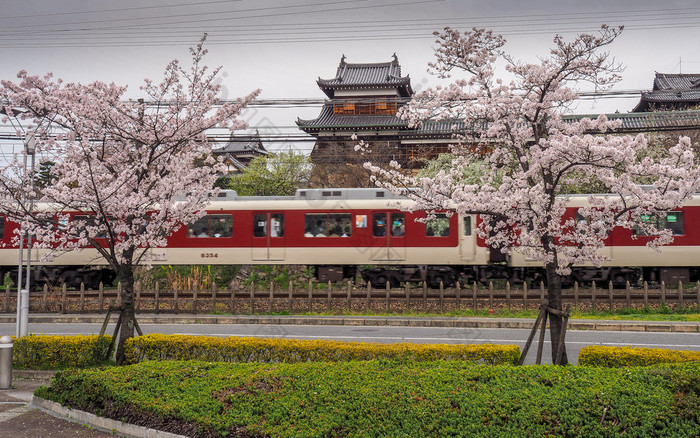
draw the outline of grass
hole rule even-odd
[[[592,311],[571,310],[571,319],[629,320],[640,321],[666,321],[689,322],[700,322],[700,312],[697,305],[679,309],[672,309],[668,307],[657,308],[621,309],[613,311],[606,310]],[[420,312],[405,312],[397,313],[377,311],[349,312],[297,312],[293,315],[304,316],[344,316],[367,317],[454,317],[503,318],[513,318],[536,319],[539,310],[516,310],[498,309],[491,312],[485,309],[476,311],[472,310],[449,311],[442,313]],[[274,312],[257,312],[256,315],[282,316],[292,315],[289,310]],[[231,313],[221,310],[210,313],[216,315],[231,315]]]

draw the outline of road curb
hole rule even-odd
[[[487,328],[532,329],[535,319],[497,318],[422,317],[381,316],[373,317],[343,316],[299,316],[233,315],[229,316],[215,315],[178,315],[170,314],[160,315],[146,314],[137,316],[138,323],[143,324],[247,324],[270,325],[304,325],[321,326],[325,325],[348,326],[387,326],[453,328]],[[569,320],[569,330],[609,331],[658,332],[695,333],[700,332],[700,322],[638,321],[602,320]],[[104,323],[104,315],[78,315],[30,314],[29,323]],[[0,323],[15,323],[15,315],[0,315]],[[117,315],[113,315],[110,320],[113,324],[117,321]]]
[[[64,407],[58,403],[34,396],[29,406],[33,407],[68,420],[82,424],[87,424],[95,428],[108,432],[116,432],[130,437],[143,438],[187,438],[186,436],[180,435],[135,425],[107,418],[102,417],[83,411]]]

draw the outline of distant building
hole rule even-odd
[[[373,145],[373,159],[381,162],[394,159],[409,167],[418,167],[427,160],[434,158],[440,153],[447,152],[452,133],[449,124],[427,124],[420,128],[409,127],[407,122],[397,115],[398,110],[409,101],[413,94],[409,75],[402,76],[398,58],[395,53],[391,61],[378,63],[347,63],[344,54],[337,68],[335,77],[328,79],[318,79],[317,84],[330,100],[325,103],[318,117],[311,120],[297,119],[298,128],[317,138],[311,157],[315,163],[338,160],[339,155],[348,155],[357,142],[351,139],[354,133],[360,139]]]
[[[700,107],[700,74],[674,74],[656,73],[653,83],[653,87],[652,91],[643,93],[639,102],[633,110],[633,112],[645,112],[657,110],[684,110]]]
[[[245,136],[241,135],[231,135],[228,142],[224,147],[212,150],[215,156],[222,156],[224,164],[227,166],[227,174],[232,174],[237,173],[247,168],[248,164],[256,157],[269,155],[263,144],[258,131],[254,135]]]
[[[347,62],[344,55],[340,60],[335,76],[329,79],[318,78],[317,84],[328,98],[317,118],[309,120],[297,119],[298,128],[316,138],[311,158],[317,167],[326,164],[326,175],[340,172],[341,164],[354,165],[357,169],[367,160],[383,166],[390,160],[396,160],[405,168],[416,170],[440,154],[450,152],[449,145],[455,143],[455,134],[464,133],[466,129],[462,120],[425,121],[419,127],[409,127],[408,122],[397,115],[402,106],[406,105],[413,95],[410,77],[402,75],[398,58],[395,53],[389,62],[356,64]],[[616,132],[623,133],[695,130],[700,124],[700,111],[687,110],[700,104],[700,75],[681,74],[657,74],[654,83],[654,90],[644,94],[633,113],[608,115],[609,119],[622,121]],[[359,142],[351,138],[353,134],[370,146],[372,156],[354,157],[354,146]],[[575,120],[585,117],[596,118],[598,114],[586,115],[566,115],[564,119]],[[339,184],[361,184],[362,182],[347,179]],[[654,108],[668,110],[661,112],[648,112]],[[488,154],[488,145],[482,151]]]

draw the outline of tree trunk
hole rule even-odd
[[[116,353],[116,360],[118,366],[124,364],[125,358],[125,353],[124,346],[126,341],[134,336],[134,316],[135,312],[134,301],[134,270],[132,264],[124,264],[119,267],[118,278],[122,285],[122,298],[120,310],[120,316],[122,321],[120,330]]]
[[[561,277],[556,271],[557,265],[556,262],[546,264],[547,287],[548,307],[561,311],[562,309],[562,298]],[[568,361],[565,343],[563,346],[563,350],[560,362],[556,364],[556,358],[559,341],[562,331],[562,316],[549,313],[550,325],[550,330],[552,363],[559,365],[567,365]]]

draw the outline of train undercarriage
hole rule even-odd
[[[538,267],[510,267],[503,263],[493,263],[486,265],[400,265],[382,266],[322,265],[314,266],[314,273],[317,280],[324,283],[356,278],[358,273],[364,283],[371,283],[374,287],[383,288],[388,284],[392,287],[398,287],[405,283],[420,284],[424,283],[431,288],[439,288],[441,283],[445,287],[454,287],[456,283],[471,284],[475,282],[485,285],[490,281],[507,281],[514,285],[526,283],[532,287],[539,287],[541,282],[546,283],[545,269]],[[589,285],[593,282],[605,287],[611,282],[615,288],[625,287],[628,282],[633,288],[643,283],[677,285],[679,281],[685,284],[700,281],[700,267],[574,267],[571,274],[562,278],[562,286],[566,288],[572,287],[575,282],[581,285]],[[97,289],[101,283],[106,285],[112,283],[116,277],[113,271],[104,267],[50,266],[33,266],[32,271],[31,286],[34,290],[42,288],[46,284],[50,286],[60,286],[64,284],[69,288],[80,288],[82,283],[87,289]],[[2,278],[8,273],[12,282],[16,285],[17,275],[17,267],[0,267]]]
[[[505,264],[488,264],[490,265],[440,266],[412,265],[359,267],[345,266],[315,266],[316,279],[322,282],[333,282],[355,277],[358,272],[365,283],[369,283],[378,288],[384,288],[388,282],[391,287],[397,287],[405,283],[426,283],[429,288],[439,288],[441,283],[446,287],[454,287],[458,281],[464,284],[478,283],[486,285],[490,281],[498,280],[509,281],[513,286],[527,282],[528,286],[539,287],[541,282],[546,283],[546,274],[544,268],[526,267],[509,267]],[[574,267],[570,275],[562,277],[562,287],[568,288],[577,283],[581,285],[589,285],[593,283],[606,286],[611,282],[615,288],[624,288],[628,283],[633,287],[638,286],[645,282],[656,284],[663,282],[668,285],[677,285],[679,281],[685,284],[700,281],[700,267]]]

